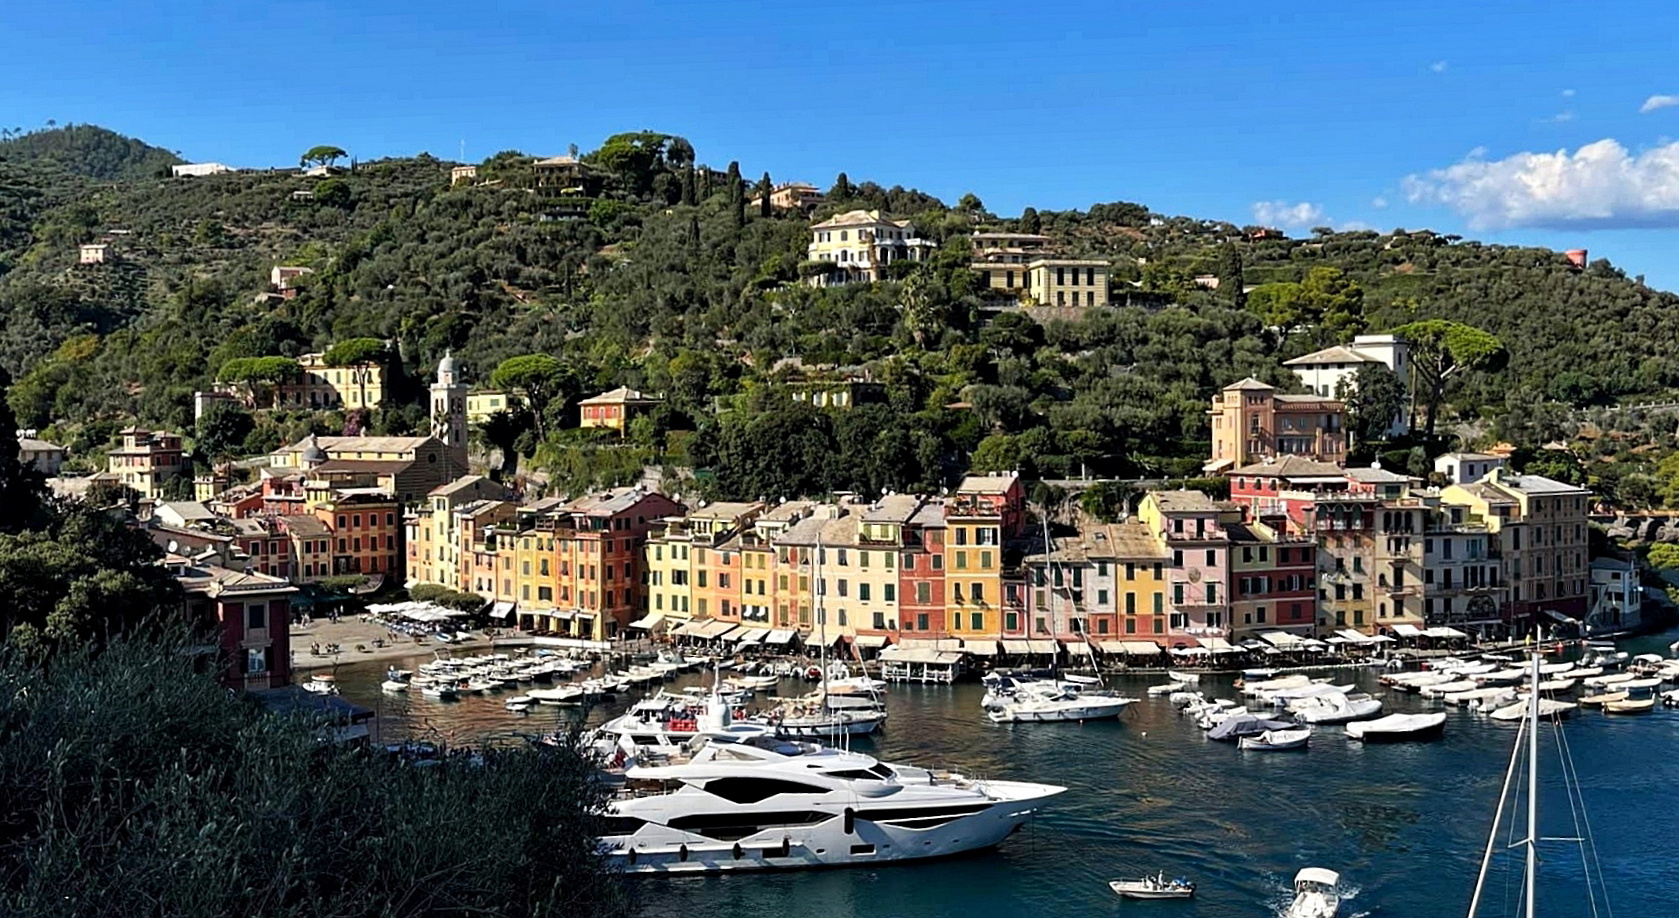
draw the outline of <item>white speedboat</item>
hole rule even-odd
[[[1603,675],[1585,678],[1582,683],[1587,687],[1596,688],[1613,685],[1635,680],[1637,676],[1631,673],[1610,673]]]
[[[1300,722],[1308,724],[1341,724],[1378,717],[1383,709],[1383,702],[1366,694],[1348,694],[1336,693],[1297,700],[1290,704],[1288,709]]]
[[[407,692],[410,686],[410,683],[402,681],[388,679],[381,682],[381,691],[386,694],[399,694]]]
[[[1071,691],[1035,689],[1024,691],[998,708],[988,712],[988,718],[998,723],[1035,722],[1078,722],[1118,717],[1135,699],[1112,695],[1079,693]]]
[[[1630,693],[1626,691],[1603,691],[1595,694],[1580,697],[1578,703],[1584,707],[1600,707],[1610,703],[1621,702],[1626,700],[1630,697]]]
[[[1150,697],[1158,697],[1170,695],[1176,692],[1181,692],[1185,691],[1187,687],[1185,683],[1173,682],[1151,686],[1146,689],[1146,694]]]
[[[1295,898],[1283,914],[1283,918],[1334,918],[1339,908],[1338,882],[1340,877],[1336,872],[1322,868],[1304,868],[1297,873],[1294,882]]]
[[[1133,880],[1113,880],[1108,883],[1111,890],[1123,898],[1140,899],[1179,899],[1192,897],[1195,889],[1194,883],[1182,878],[1167,880],[1163,872],[1155,876],[1146,876]]]
[[[867,755],[761,736],[735,743],[700,741],[691,756],[663,765],[644,765],[633,759],[624,773],[626,798],[610,803],[601,843],[610,863],[629,873],[709,873],[872,864],[947,856],[994,846],[1025,825],[1044,802],[1066,791],[1063,787],[1029,782],[973,780],[958,774],[880,762]]]
[[[508,698],[504,703],[504,707],[507,711],[515,713],[526,713],[538,703],[528,695],[516,695]]]
[[[1392,714],[1373,720],[1348,723],[1345,729],[1349,737],[1365,742],[1386,742],[1430,739],[1441,735],[1447,715],[1444,711],[1424,714]]]
[[[1278,751],[1302,749],[1306,747],[1312,733],[1311,727],[1300,727],[1291,729],[1268,730],[1255,736],[1245,736],[1239,739],[1239,748],[1243,750],[1258,751]]]
[[[1200,680],[1200,674],[1184,673],[1180,671],[1168,670],[1167,673],[1168,678],[1175,682],[1189,684],[1198,684]]]

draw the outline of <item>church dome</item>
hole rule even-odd
[[[301,460],[305,466],[312,468],[326,462],[328,458],[326,451],[319,443],[316,435],[311,434],[307,439],[300,455]]]
[[[437,367],[438,378],[440,381],[451,380],[456,370],[456,365],[451,352],[446,350],[444,357],[441,359]]]

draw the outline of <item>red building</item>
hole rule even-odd
[[[260,690],[288,685],[292,674],[289,634],[291,619],[291,597],[297,590],[284,580],[259,573],[241,572],[171,554],[165,562],[184,590],[184,609],[190,620],[212,630],[218,637],[219,680],[227,689]]]
[[[904,530],[904,544],[900,557],[898,594],[900,630],[905,637],[940,638],[948,636],[948,627],[945,616],[945,574],[944,565],[945,539],[944,507],[939,501],[928,501],[918,510]]]
[[[554,534],[554,562],[561,570],[570,566],[573,586],[571,605],[577,622],[573,634],[598,640],[614,639],[646,610],[646,590],[643,546],[651,529],[664,518],[682,514],[685,508],[665,495],[635,486],[608,490],[569,501],[552,514],[535,520],[536,531],[551,530]]]

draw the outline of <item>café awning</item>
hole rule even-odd
[[[776,629],[769,632],[765,639],[765,643],[779,646],[791,643],[795,636],[795,632],[791,630]]]
[[[884,635],[866,634],[856,636],[853,643],[860,648],[880,648],[886,646],[888,638]]]
[[[1200,638],[1200,645],[1211,652],[1221,652],[1232,648],[1229,642],[1224,638],[1215,636]]]
[[[511,616],[516,605],[510,601],[498,601],[493,604],[488,616],[493,619],[505,619]]]
[[[749,646],[762,643],[768,635],[767,629],[744,626],[733,636],[737,646]]]
[[[1064,644],[1066,650],[1070,655],[1083,656],[1089,656],[1093,654],[1093,649],[1090,644],[1082,641],[1069,641]]]
[[[1397,635],[1401,637],[1415,637],[1423,635],[1423,631],[1414,625],[1407,623],[1401,623],[1393,626],[1392,631]]]
[[[998,642],[989,640],[964,640],[963,647],[966,652],[978,656],[996,656],[998,652]]]
[[[1056,641],[1047,639],[1031,639],[1026,642],[1030,653],[1038,655],[1048,655],[1053,656],[1059,653],[1060,648]]]

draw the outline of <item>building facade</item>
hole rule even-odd
[[[1283,456],[1299,456],[1336,465],[1345,464],[1347,442],[1344,404],[1334,399],[1311,395],[1280,394],[1275,388],[1250,377],[1224,388],[1214,399],[1210,410],[1213,456],[1205,468],[1211,473]]]
[[[108,473],[122,484],[136,491],[142,499],[159,500],[164,497],[166,484],[189,473],[180,435],[163,431],[154,431],[132,426],[121,431],[119,447],[107,454]]]
[[[807,261],[824,264],[827,270],[811,275],[811,282],[816,286],[878,281],[884,279],[884,270],[888,265],[905,261],[918,262],[924,260],[935,248],[934,244],[918,237],[910,220],[896,220],[883,216],[880,211],[852,210],[811,226],[812,240],[807,249]]]

